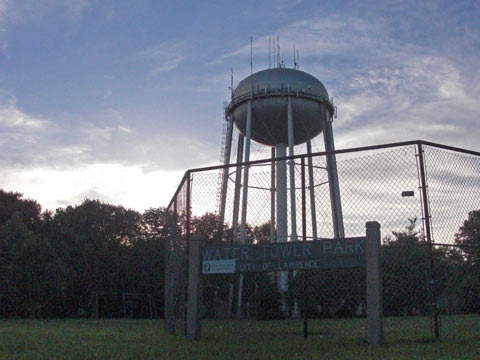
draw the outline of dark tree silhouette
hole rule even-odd
[[[454,280],[455,284],[456,293],[461,295],[462,299],[462,311],[468,313],[480,313],[480,306],[478,300],[480,296],[480,210],[474,210],[469,212],[468,217],[455,235],[455,243],[461,250],[455,253],[451,257],[456,265],[455,270],[458,277]]]

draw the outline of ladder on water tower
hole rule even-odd
[[[222,133],[221,145],[220,154],[220,164],[223,165],[225,164],[225,149],[227,138],[228,127],[227,114],[228,103],[224,102],[223,110]],[[223,177],[224,173],[223,169],[219,169],[218,177],[217,181],[216,204],[216,208],[218,213],[220,213],[222,190]]]

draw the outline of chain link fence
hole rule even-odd
[[[480,325],[480,195],[480,153],[419,141],[408,142],[336,151],[344,231],[346,237],[364,236],[366,221],[379,221],[382,233],[383,308],[386,340],[421,341],[440,338],[445,339],[478,337]],[[288,219],[286,235],[289,241],[334,238],[331,197],[326,164],[326,152],[280,159],[264,160],[187,171],[167,210],[167,240],[165,326],[169,333],[184,333],[187,295],[188,239],[192,234],[204,234],[207,246],[275,242],[280,235],[281,219]],[[215,320],[203,326],[215,326],[227,319],[294,319],[305,318],[314,319],[310,331],[329,338],[365,340],[366,310],[365,269],[293,271],[288,273],[286,286],[279,286],[279,276],[272,273],[224,274],[203,275],[202,317]],[[283,200],[275,196],[278,183],[274,173],[277,166],[286,166],[294,171],[287,174],[288,196]],[[227,179],[224,195],[225,207],[219,206],[218,175]],[[247,168],[249,172],[248,187],[242,179]],[[245,322],[242,327],[254,327],[255,322]],[[246,206],[242,207],[243,199],[247,199]],[[294,327],[297,320],[289,320]],[[249,194],[242,195],[246,187]]]

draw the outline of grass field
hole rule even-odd
[[[311,336],[305,342],[302,332],[302,322],[296,320],[274,321],[203,321],[203,339],[195,342],[188,341],[182,336],[170,336],[165,334],[162,320],[0,320],[0,359],[480,359],[480,316],[475,316],[442,317],[442,340],[432,343],[428,318],[385,318],[384,327],[386,344],[377,350],[372,348],[366,343],[365,319],[309,320]]]

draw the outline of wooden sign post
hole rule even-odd
[[[200,273],[201,265],[201,252],[203,237],[199,235],[195,235],[191,237],[189,245],[189,258],[188,281],[188,293],[187,316],[187,338],[191,340],[198,340],[201,336],[201,321],[200,310],[202,302],[202,281]]]
[[[383,344],[383,325],[382,302],[382,280],[381,271],[380,248],[380,243],[381,239],[380,232],[380,224],[377,222],[366,222],[366,276],[367,298],[368,339],[370,344],[376,346]]]

